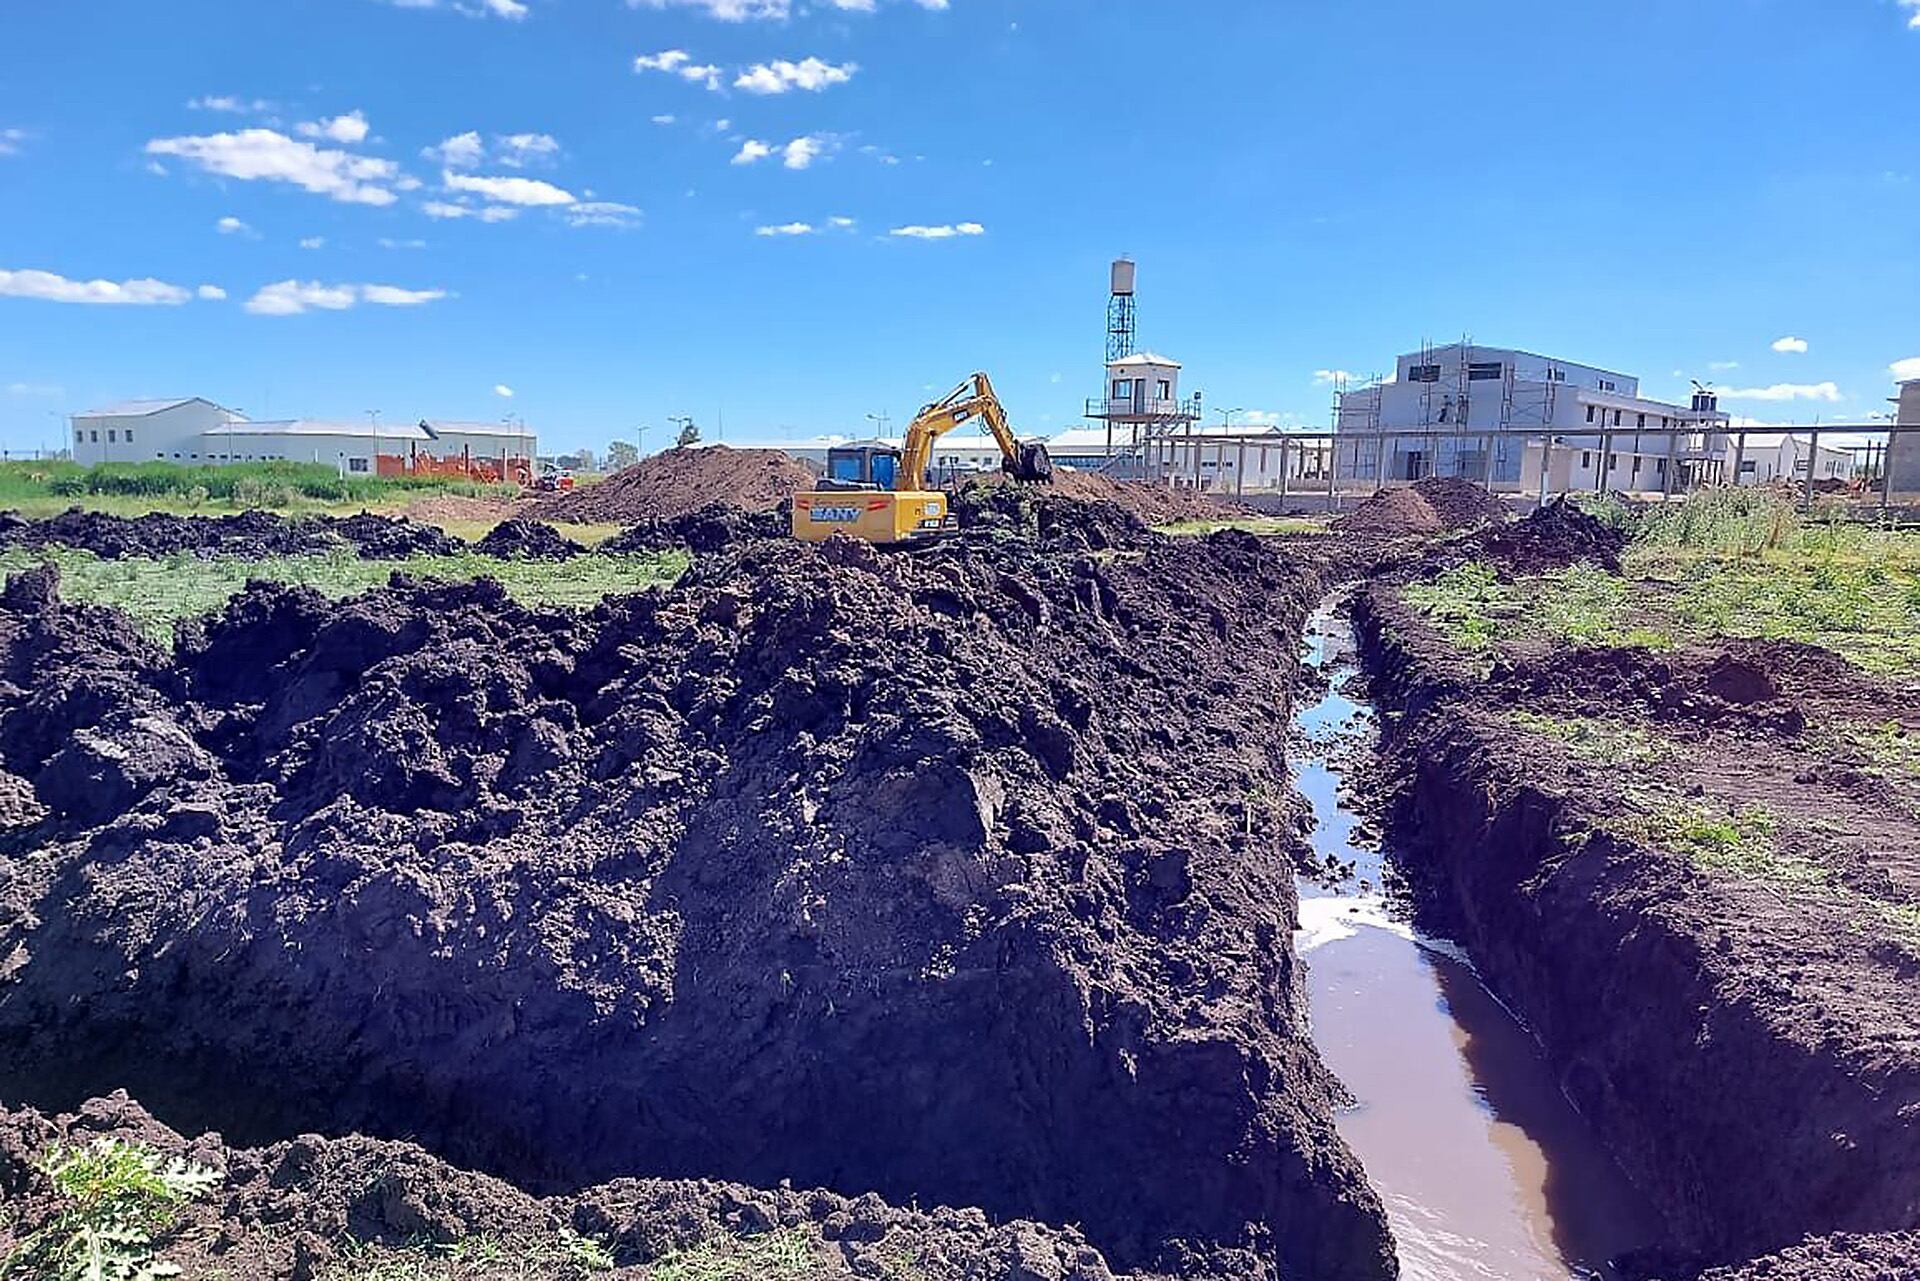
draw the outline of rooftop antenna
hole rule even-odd
[[[1107,359],[1109,363],[1134,354],[1136,347],[1136,312],[1135,299],[1136,265],[1129,257],[1123,256],[1113,262],[1111,270],[1111,287],[1107,324]]]

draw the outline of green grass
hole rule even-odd
[[[1521,601],[1499,579],[1493,567],[1478,561],[1447,569],[1430,581],[1409,585],[1403,593],[1407,602],[1436,624],[1456,646],[1471,653],[1483,653],[1492,649],[1502,630],[1502,621],[1518,615]]]
[[[1728,814],[1675,803],[1659,809],[1646,819],[1644,835],[1658,845],[1685,856],[1704,869],[1730,873],[1748,878],[1796,885],[1822,884],[1829,879],[1826,871],[1814,862],[1780,852],[1776,843],[1777,824],[1772,814],[1754,805]]]
[[[182,1275],[179,1266],[159,1257],[160,1242],[178,1222],[187,1204],[211,1193],[221,1180],[214,1172],[136,1144],[104,1138],[83,1146],[58,1144],[38,1164],[62,1203],[54,1219],[25,1238],[0,1264],[0,1277],[8,1281],[150,1281]]]
[[[1672,758],[1671,747],[1641,727],[1584,717],[1561,717],[1522,711],[1507,712],[1508,719],[1520,728],[1564,744],[1574,756],[1591,763],[1609,765],[1646,765],[1659,763]]]
[[[662,1258],[642,1271],[649,1281],[802,1281],[827,1274],[810,1235],[795,1228],[753,1237],[715,1239]]]
[[[425,476],[387,477],[341,475],[333,466],[277,460],[223,465],[189,465],[160,461],[141,463],[105,463],[88,467],[69,461],[0,461],[0,505],[32,514],[80,503],[91,507],[112,499],[141,511],[264,508],[285,509],[315,503],[328,504],[393,502],[431,492],[480,496],[519,492],[517,487],[488,486],[457,478]]]
[[[615,1268],[614,1256],[599,1243],[565,1229],[551,1238],[476,1236],[451,1244],[424,1243],[395,1248],[350,1241],[343,1248],[341,1258],[320,1273],[321,1281],[582,1281]]]
[[[1154,527],[1158,532],[1175,536],[1201,536],[1225,530],[1237,530],[1265,536],[1291,536],[1321,534],[1328,531],[1324,523],[1305,518],[1274,516],[1254,516],[1228,519],[1204,519],[1174,522]]]
[[[1848,745],[1860,750],[1870,758],[1876,771],[1886,774],[1920,777],[1920,735],[1908,731],[1898,721],[1888,721],[1860,730],[1849,730],[1845,735]]]
[[[155,639],[169,640],[175,621],[212,612],[243,589],[250,578],[309,586],[330,597],[341,598],[386,584],[394,571],[458,582],[487,576],[500,581],[514,598],[527,605],[590,608],[606,596],[632,593],[675,580],[688,564],[684,554],[584,556],[557,562],[494,559],[474,554],[368,561],[346,552],[251,561],[227,559],[203,560],[184,555],[163,559],[102,560],[87,552],[53,547],[43,550],[16,548],[0,551],[0,572],[11,573],[49,560],[60,568],[63,600],[119,607]]]

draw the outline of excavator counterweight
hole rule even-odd
[[[1044,441],[1021,441],[1016,435],[986,373],[975,373],[942,399],[925,406],[914,419],[898,452],[889,447],[859,446],[829,452],[829,474],[813,492],[795,495],[793,513],[793,536],[804,541],[824,541],[837,532],[882,544],[921,541],[955,530],[947,493],[931,488],[932,451],[940,437],[975,418],[982,422],[1002,452],[1002,470],[1019,483],[1046,483],[1052,480],[1053,466]]]

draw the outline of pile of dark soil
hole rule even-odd
[[[567,560],[585,553],[585,548],[560,534],[552,526],[539,521],[520,518],[513,518],[500,523],[473,545],[473,550],[484,555],[505,559]]]
[[[46,520],[29,520],[11,512],[0,513],[0,546],[62,546],[88,551],[104,559],[163,558],[185,553],[204,558],[226,557],[251,560],[332,552],[350,544],[365,559],[402,559],[415,555],[451,555],[466,546],[437,528],[406,519],[365,513],[349,517],[316,516],[290,519],[261,510],[209,517],[154,513],[128,518],[76,507]]]
[[[600,545],[600,551],[616,553],[647,553],[683,548],[703,555],[721,552],[729,547],[755,539],[784,537],[790,533],[791,508],[788,503],[767,511],[752,512],[718,502],[681,516],[646,521],[635,525]]]
[[[175,1126],[258,1144],[312,1131],[410,1137],[449,1161],[555,1191],[629,1175],[874,1192],[893,1202],[977,1207],[994,1217],[1076,1225],[1115,1268],[1373,1281],[1394,1271],[1382,1210],[1331,1122],[1342,1093],[1312,1051],[1291,938],[1298,916],[1289,852],[1301,837],[1283,805],[1287,706],[1314,576],[1244,535],[1151,541],[1127,558],[1082,556],[1006,532],[894,557],[842,539],[816,549],[775,539],[697,563],[681,583],[575,614],[524,609],[494,584],[396,585],[346,602],[259,583],[162,652],[116,613],[62,605],[50,571],[17,575],[0,601],[0,769],[39,809],[16,806],[0,894],[0,1078],[13,1098],[60,1108],[123,1086]]]
[[[1737,1266],[1711,1269],[1695,1278],[1690,1274],[1673,1273],[1667,1281],[1907,1281],[1920,1275],[1920,1232],[1900,1232],[1866,1236],[1840,1234],[1811,1240],[1778,1253]]]
[[[1073,550],[1102,551],[1137,545],[1155,538],[1141,517],[1129,508],[1113,502],[1057,496],[1049,487],[977,484],[966,487],[953,497],[951,510],[965,532],[977,537],[1012,534],[1029,536],[1053,547],[1070,546]]]
[[[270,512],[254,511],[213,517],[154,514],[125,518],[75,507],[45,520],[28,520],[12,512],[0,513],[0,546],[63,546],[87,550],[104,559],[139,557],[163,558],[184,552],[202,556],[233,556],[253,559],[331,551],[341,545],[324,525],[290,522]]]
[[[685,516],[715,503],[753,511],[769,510],[814,485],[815,473],[783,451],[764,449],[735,449],[722,445],[663,451],[598,483],[533,503],[526,514],[542,519],[576,523],[634,523]]]
[[[1587,561],[1617,572],[1628,538],[1627,532],[1587,514],[1563,497],[1535,511],[1523,520],[1488,532],[1481,543],[1486,558],[1515,574],[1540,573]]]
[[[1398,487],[1379,490],[1353,511],[1334,521],[1334,527],[1346,533],[1385,538],[1417,537],[1441,532],[1447,527],[1434,508],[1421,494],[1410,488]]]
[[[854,1201],[825,1191],[764,1190],[710,1182],[629,1179],[542,1201],[489,1177],[456,1170],[414,1145],[361,1138],[305,1136],[263,1148],[231,1147],[216,1133],[188,1141],[156,1121],[123,1094],[89,1100],[64,1117],[0,1109],[0,1187],[8,1212],[0,1218],[0,1259],[60,1207],[37,1165],[52,1145],[113,1138],[184,1159],[223,1176],[218,1192],[186,1208],[182,1222],[159,1243],[161,1256],[191,1278],[261,1281],[370,1275],[378,1262],[408,1276],[438,1248],[486,1235],[520,1281],[577,1281],[589,1273],[567,1264],[567,1232],[611,1252],[617,1277],[654,1275],[648,1268],[681,1252],[779,1234],[816,1258],[807,1275],[828,1278],[911,1276],[928,1281],[1114,1281],[1105,1261],[1077,1232],[1020,1222],[992,1226],[978,1211],[897,1209],[870,1195]]]
[[[1254,514],[1248,508],[1225,497],[1162,484],[1117,480],[1098,473],[1056,469],[1052,482],[1043,488],[1057,497],[1091,503],[1105,503],[1121,508],[1149,526],[1195,521],[1221,521]],[[970,480],[961,490],[980,489],[1025,488],[1002,476],[989,476]]]
[[[1481,485],[1461,477],[1429,477],[1416,483],[1413,488],[1433,509],[1447,529],[1464,529],[1486,524],[1506,522],[1511,514],[1506,505]]]

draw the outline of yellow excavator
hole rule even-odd
[[[1019,441],[986,373],[975,373],[943,398],[923,408],[910,425],[901,446],[872,444],[837,447],[829,451],[827,474],[813,492],[795,495],[792,516],[793,535],[802,541],[823,542],[837,532],[878,544],[910,543],[938,537],[957,528],[946,493],[930,487],[934,445],[940,437],[975,418],[983,422],[1003,454],[1002,470],[1017,481],[1042,484],[1051,480],[1053,469],[1044,441]]]

